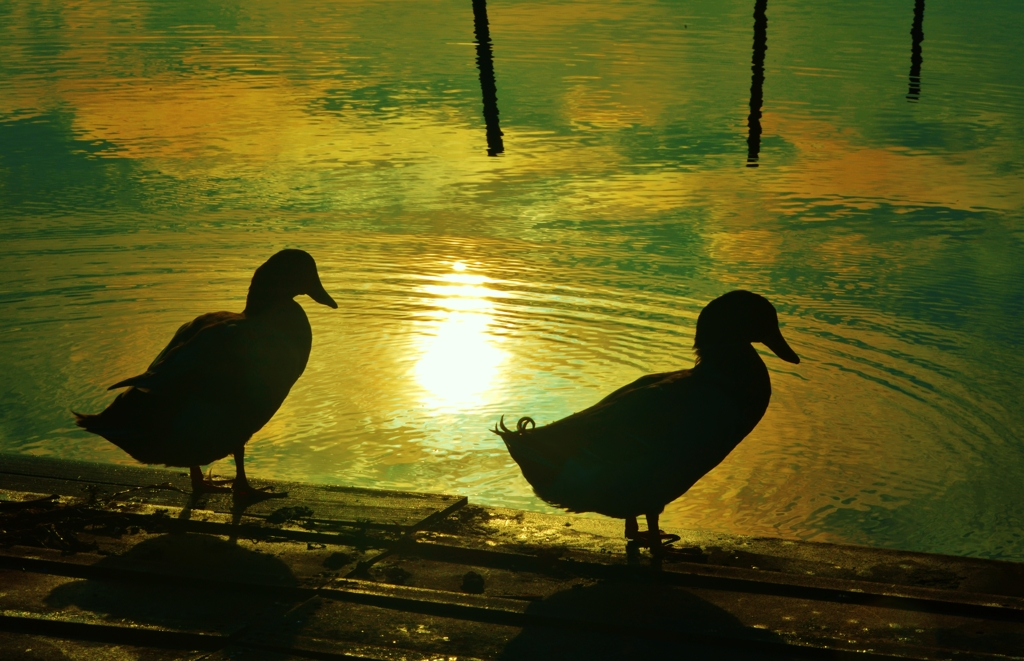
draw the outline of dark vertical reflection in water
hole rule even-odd
[[[912,48],[911,67],[909,77],[909,90],[906,98],[911,102],[916,102],[920,95],[920,77],[921,65],[923,61],[921,43],[923,39],[923,16],[925,4],[924,0],[916,0],[914,19],[911,31],[912,39]]]
[[[128,1],[0,2],[0,451],[127,464],[131,458],[100,437],[88,438],[68,423],[71,406],[100,411],[113,397],[102,388],[146,366],[182,320],[210,310],[241,309],[254,267],[285,245],[304,247],[315,256],[326,288],[346,302],[344,316],[305,300],[315,342],[309,364],[279,412],[250,445],[253,477],[429,492],[454,490],[484,504],[553,512],[533,494],[503,445],[483,429],[504,414],[558,420],[643,374],[690,365],[693,328],[702,305],[726,289],[749,286],[778,304],[788,340],[807,362],[794,370],[765,354],[774,393],[766,418],[734,454],[664,512],[665,527],[862,544],[1024,561],[1024,409],[1017,405],[1024,369],[1018,331],[1024,315],[1024,194],[1018,166],[1024,159],[1019,0],[946,4],[953,28],[937,40],[938,5],[932,2],[928,104],[898,102],[907,89],[906,19],[916,0],[782,4],[774,0],[769,170],[752,172],[739,146],[742,84],[748,84],[752,128],[764,128],[766,2],[695,3],[607,0],[571,4],[505,0],[498,6],[503,103],[522,135],[508,155],[487,156],[476,77],[478,43],[486,73],[498,74],[483,29],[474,40],[465,0],[418,3],[415,14],[370,0],[325,3]],[[745,52],[755,9],[752,79],[740,68]]]
[[[499,113],[497,103],[496,87],[486,5],[486,0],[473,0],[474,22],[476,40],[477,58],[483,102],[483,112],[485,120],[489,156],[496,156],[504,151],[502,136],[499,123]]]
[[[761,130],[761,110],[763,98],[764,64],[767,41],[766,31],[767,27],[766,8],[767,0],[756,0],[754,14],[754,32],[752,66],[752,77],[750,103],[750,113],[748,119],[748,148],[747,167],[758,167]]]

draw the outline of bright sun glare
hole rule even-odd
[[[490,299],[503,294],[485,286],[490,280],[484,276],[466,274],[467,266],[461,262],[455,262],[452,267],[455,272],[441,277],[439,283],[424,287],[425,292],[437,297],[437,321],[432,334],[424,341],[422,354],[415,368],[417,380],[428,393],[428,404],[438,409],[460,410],[483,403],[485,394],[492,388],[506,354],[496,346],[500,339],[487,332],[493,321],[492,314],[494,307]]]

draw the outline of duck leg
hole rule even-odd
[[[663,554],[665,548],[662,542],[663,537],[669,537],[660,531],[659,522],[659,514],[655,513],[653,514],[647,514],[646,517],[648,527],[647,534],[647,541],[651,551],[652,555],[659,556]]]
[[[659,514],[646,514],[648,530],[640,532],[637,517],[628,517],[625,521],[625,538],[637,541],[640,547],[650,547],[653,554],[660,554],[663,550],[665,544],[670,544],[680,539],[677,535],[662,532],[659,528]]]
[[[218,486],[216,481],[204,476],[199,466],[192,466],[190,469],[190,476],[192,484],[193,494],[207,493],[226,492],[232,490],[228,487]]]
[[[233,454],[236,466],[236,477],[233,484],[233,491],[235,498],[252,503],[272,498],[282,498],[288,495],[285,493],[271,493],[273,487],[256,488],[251,486],[248,482],[244,468],[244,445]]]

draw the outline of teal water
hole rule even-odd
[[[804,360],[796,367],[765,354],[775,393],[766,418],[726,461],[665,511],[664,526],[1024,560],[1024,416],[1019,403],[1024,374],[1019,328],[1024,317],[1024,44],[1024,14],[1010,1],[808,3],[770,1],[758,30],[754,2],[491,2],[486,6],[502,150],[488,143],[472,2],[32,2],[7,0],[0,8],[0,451],[131,464],[121,450],[74,427],[69,409],[96,412],[111,400],[105,386],[143,369],[182,323],[205,311],[241,308],[252,270],[277,249],[300,246],[314,255],[337,312],[304,300],[315,335],[310,364],[279,413],[248,445],[249,476],[468,494],[474,502],[551,511],[535,498],[490,427],[503,414],[550,421],[580,409],[642,373],[689,367],[696,314],[713,297],[740,286],[764,294],[778,307],[788,341]],[[760,140],[752,140],[751,97],[760,108]],[[233,474],[228,460],[213,470]]]

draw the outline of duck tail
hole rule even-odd
[[[116,443],[115,439],[122,435],[118,433],[117,425],[112,425],[108,413],[109,409],[97,414],[83,414],[73,411],[71,411],[75,418],[75,424],[79,427],[85,430],[103,437]]]
[[[560,465],[550,459],[543,450],[534,446],[539,440],[543,446],[544,438],[537,439],[533,434],[529,434],[536,426],[535,421],[529,417],[524,417],[519,419],[514,430],[506,427],[503,417],[491,432],[501,436],[512,458],[519,466],[525,478],[535,489],[546,487],[557,477]]]
[[[71,411],[75,418],[75,424],[80,427],[89,431],[94,431],[100,416],[93,414],[82,414],[73,410]]]
[[[115,400],[108,408],[98,414],[82,414],[71,410],[75,418],[75,424],[89,432],[100,436],[121,447],[134,456],[135,454],[133,446],[141,437],[137,422],[127,417],[122,407],[117,406],[119,400]]]
[[[517,421],[515,430],[510,430],[504,423],[504,415],[491,431],[504,439],[508,436],[512,437],[521,435],[527,431],[533,430],[536,426],[535,420],[527,416],[522,417]]]

